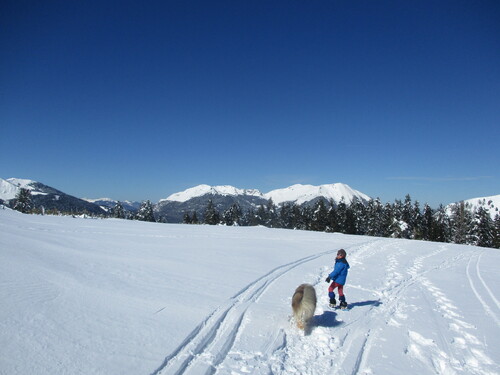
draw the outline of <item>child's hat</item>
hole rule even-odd
[[[346,257],[346,251],[344,249],[340,249],[339,251],[338,249],[337,255],[343,255],[341,256]]]

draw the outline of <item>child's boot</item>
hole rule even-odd
[[[340,303],[340,307],[341,309],[345,309],[347,308],[347,304],[345,300],[345,296],[341,296],[339,297]]]
[[[337,306],[336,305],[335,294],[333,292],[329,292],[329,296],[330,300],[329,302],[329,306],[333,308]]]

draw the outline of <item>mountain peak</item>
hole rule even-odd
[[[350,203],[355,198],[365,201],[370,200],[370,197],[358,191],[343,183],[334,183],[332,184],[326,184],[317,186],[309,185],[296,184],[286,188],[274,190],[264,195],[268,199],[272,199],[275,204],[280,204],[286,202],[292,202],[300,205],[301,204],[308,202],[318,197],[323,197],[328,200],[332,199],[338,203],[343,197],[346,204]]]
[[[193,198],[203,196],[208,194],[217,195],[230,196],[247,195],[263,197],[261,192],[255,189],[239,189],[229,185],[213,186],[202,184],[171,195],[168,198],[160,200],[160,202],[165,201],[185,202]]]

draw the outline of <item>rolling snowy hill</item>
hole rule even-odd
[[[150,223],[112,219],[102,220],[65,217],[24,215],[7,209],[0,209],[0,375],[31,374],[270,374],[491,374],[500,374],[500,275],[500,254],[498,250],[450,244],[250,227],[204,226]],[[331,310],[327,305],[327,284],[323,281],[331,270],[336,252],[341,247],[346,249],[351,267],[345,290],[351,309],[346,311]],[[294,288],[304,282],[312,283],[318,295],[318,304],[312,326],[305,334],[292,324],[290,303]]]

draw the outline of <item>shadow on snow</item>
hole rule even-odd
[[[336,320],[337,313],[336,313],[332,311],[324,311],[322,315],[315,315],[311,323],[311,327],[334,327],[342,324],[344,323]]]
[[[348,309],[351,309],[356,307],[371,306],[377,307],[381,305],[382,303],[381,301],[377,300],[370,300],[372,301],[368,301],[349,303],[348,305]]]
[[[312,320],[310,325],[305,329],[305,335],[310,335],[312,331],[315,327],[325,327],[329,328],[339,326],[345,323],[344,322],[336,320],[337,313],[333,311],[324,311],[322,315],[315,315]],[[378,300],[369,300],[371,301],[366,301],[350,303],[348,309],[349,310],[356,307],[371,306],[378,307],[383,303]]]

